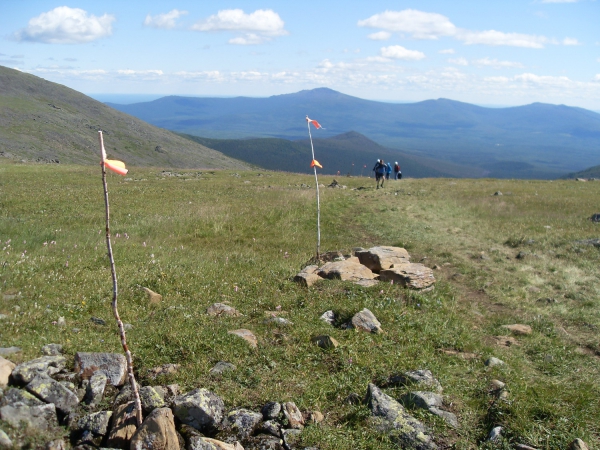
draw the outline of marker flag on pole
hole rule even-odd
[[[315,127],[317,129],[325,129],[315,120],[309,119],[309,118],[307,115],[306,118],[307,122],[312,123]]]
[[[126,169],[125,164],[121,161],[115,160],[111,160],[107,159],[107,157],[103,142],[103,138],[102,131],[99,131],[99,136],[101,151],[101,163],[107,168],[118,174],[122,175],[126,175],[128,173],[128,169]]]
[[[323,168],[321,164],[315,159],[313,160],[312,161],[310,166],[311,168],[317,166],[315,167]]]

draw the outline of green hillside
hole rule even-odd
[[[123,159],[127,164],[141,166],[228,168],[243,169],[248,167],[245,163],[226,157],[218,152],[183,138],[171,132],[148,124],[136,118],[113,109],[78,92],[35,76],[0,66],[0,156],[14,159],[52,162],[85,164],[98,162],[98,130],[103,130],[105,145],[109,156]]]
[[[484,173],[482,169],[411,155],[386,148],[355,132],[350,132],[324,139],[313,138],[316,159],[323,165],[322,173],[332,174],[372,176],[372,169],[376,160],[382,158],[387,162],[399,162],[404,176],[419,178],[426,177],[480,177]],[[312,156],[309,139],[294,141],[280,138],[226,139],[211,139],[182,134],[184,136],[201,144],[219,151],[226,155],[267,169],[303,173],[311,173],[310,163]]]
[[[600,178],[600,165],[594,166],[578,172],[569,173],[561,178],[565,179],[588,178]]]
[[[490,176],[552,178],[587,167],[592,163],[600,163],[600,114],[580,108],[539,103],[509,108],[487,108],[446,99],[430,100],[409,104],[396,104],[371,101],[349,96],[326,88],[263,98],[195,98],[171,96],[144,103],[111,106],[161,127],[198,136],[223,139],[258,137],[272,137],[296,140],[306,137],[305,114],[319,120],[325,128],[320,135],[324,137],[331,137],[353,130],[386,147],[397,149],[402,152],[471,166],[475,165],[487,171]],[[521,163],[530,164],[527,168],[519,167]],[[498,163],[498,167],[487,168]]]

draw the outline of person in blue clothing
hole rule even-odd
[[[392,172],[392,167],[390,163],[388,162],[385,168],[385,176],[387,180],[389,180],[391,172]]]
[[[380,185],[379,184],[381,180],[381,187],[383,188],[384,183],[385,179],[385,175],[386,167],[384,163],[383,159],[378,159],[373,169],[374,173],[375,171],[375,176],[377,185],[377,189],[379,189]]]

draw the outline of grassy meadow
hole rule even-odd
[[[473,449],[512,448],[521,443],[541,449],[563,449],[575,438],[581,438],[592,448],[600,448],[600,290],[599,277],[600,249],[576,241],[600,237],[599,225],[587,219],[599,210],[600,182],[469,179],[408,179],[387,182],[384,189],[375,190],[373,178],[338,178],[348,189],[321,189],[322,249],[349,252],[356,246],[394,245],[406,247],[413,260],[435,268],[436,289],[421,294],[386,283],[367,289],[342,281],[324,281],[308,289],[295,284],[291,279],[314,254],[316,245],[314,176],[264,171],[170,171],[132,167],[127,177],[108,174],[113,244],[119,283],[119,311],[123,321],[134,326],[127,335],[139,382],[146,384],[179,383],[184,391],[204,386],[222,396],[227,407],[246,407],[257,410],[268,401],[295,401],[301,410],[319,410],[326,416],[323,423],[305,427],[301,444],[326,450],[393,449],[393,444],[368,426],[368,407],[343,401],[353,392],[364,396],[369,381],[381,385],[389,376],[413,369],[430,369],[442,384],[448,409],[457,414],[461,426],[455,430],[425,411],[411,411],[431,428],[441,448]],[[112,286],[105,242],[103,194],[99,167],[22,164],[2,160],[0,167],[0,304],[0,347],[19,346],[24,352],[8,357],[16,363],[40,356],[40,348],[47,343],[62,343],[70,361],[76,351],[122,352],[111,309]],[[318,319],[329,308],[348,318],[366,306],[381,321],[384,333],[374,335],[331,327]],[[497,345],[495,336],[511,336],[502,324],[529,324],[534,330],[509,347]],[[228,302],[244,315],[217,318],[206,315],[206,307],[217,302]],[[151,380],[147,370],[165,363],[181,363],[179,372]],[[331,334],[341,345],[326,352],[310,342],[315,334]],[[508,399],[496,401],[488,392],[493,378],[507,383]],[[227,330],[250,328],[259,340],[256,350]],[[236,364],[238,370],[215,377],[207,372],[221,360]],[[487,433],[497,424],[505,427],[502,441],[486,444]],[[263,322],[274,313],[294,323],[284,327]],[[143,286],[163,295],[162,304],[149,304]],[[490,369],[482,363],[492,354],[507,363]],[[385,392],[397,399],[406,388],[385,388]],[[477,355],[470,359],[451,354],[450,350]],[[106,325],[93,324],[91,317],[105,319]],[[333,177],[324,175],[320,180],[328,185]],[[63,316],[67,326],[56,324]]]

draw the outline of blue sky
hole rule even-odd
[[[58,2],[49,0],[0,0],[0,65],[28,72],[87,94],[136,94],[210,96],[248,96],[263,97],[325,86],[352,96],[383,101],[417,101],[441,97],[484,105],[519,105],[537,102],[564,104],[600,111],[600,2],[593,0],[493,0],[346,1],[330,0],[294,2],[256,1],[153,1],[119,0]]]

